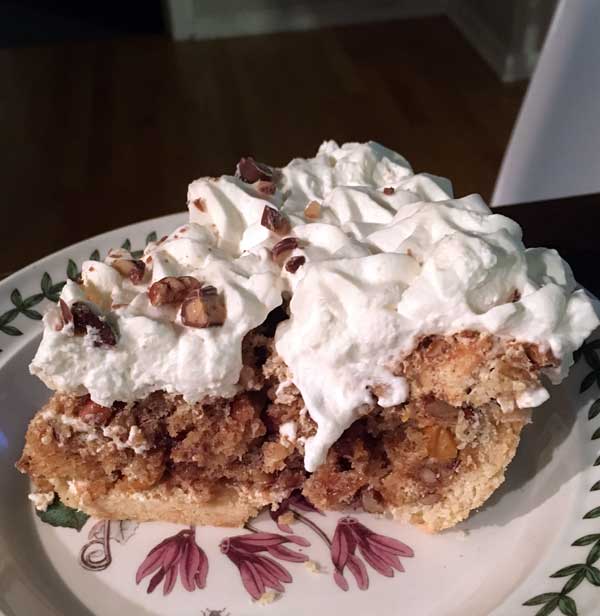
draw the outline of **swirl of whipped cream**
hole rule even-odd
[[[241,352],[242,339],[249,331],[263,322],[270,311],[281,304],[282,283],[268,251],[232,259],[215,246],[215,237],[204,228],[191,223],[178,229],[161,242],[148,245],[143,258],[150,272],[143,284],[135,285],[109,265],[117,257],[131,257],[123,251],[112,253],[105,263],[85,261],[82,268],[83,285],[68,281],[60,297],[69,306],[76,301],[90,301],[104,311],[112,310],[111,319],[119,333],[118,343],[109,349],[95,346],[89,336],[73,336],[67,327],[57,331],[52,327],[52,314],[45,315],[44,337],[29,369],[51,388],[77,394],[89,393],[95,402],[109,406],[116,400],[129,401],[141,398],[158,389],[180,394],[191,403],[206,396],[232,397],[240,389],[238,383],[242,363]],[[177,306],[152,306],[147,293],[150,284],[166,276],[191,276],[213,286],[224,295],[227,317],[221,327],[195,328],[183,325]]]
[[[373,404],[375,388],[379,406],[402,404],[408,396],[407,382],[388,368],[412,350],[421,336],[475,330],[538,345],[554,354],[560,364],[546,373],[556,383],[568,373],[574,351],[599,323],[593,300],[575,284],[570,268],[553,249],[524,249],[520,227],[507,217],[493,213],[476,194],[455,200],[449,180],[424,173],[415,174],[404,157],[374,142],[338,144],[325,141],[313,159],[295,159],[267,179],[249,183],[242,177],[200,178],[188,190],[189,223],[144,251],[147,271],[143,284],[134,284],[110,266],[118,252],[103,263],[85,262],[82,287],[68,282],[61,297],[68,304],[82,300],[91,301],[108,314],[120,331],[117,345],[109,349],[94,347],[91,340],[53,329],[51,314],[45,320],[44,337],[30,369],[54,389],[90,394],[100,404],[139,398],[157,389],[179,393],[192,402],[208,395],[231,397],[238,391],[242,338],[280,304],[283,292],[291,293],[290,318],[279,325],[274,343],[318,428],[316,434],[305,442],[305,467],[313,472],[324,459],[328,449],[359,415],[364,404]],[[151,306],[147,286],[163,277],[190,275],[216,287],[225,296],[228,316],[222,327],[195,329],[184,326],[175,308]],[[542,388],[524,393],[516,400],[519,406],[537,406],[548,396]],[[265,207],[286,221],[283,232],[264,222]]]

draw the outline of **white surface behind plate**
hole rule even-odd
[[[557,10],[507,149],[492,199],[493,206],[540,200],[600,191],[600,124],[598,120],[600,92],[600,2],[596,0],[562,0]]]

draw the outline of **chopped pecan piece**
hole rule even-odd
[[[113,409],[102,406],[88,399],[79,410],[79,418],[86,423],[95,426],[105,426],[110,420],[113,414]]]
[[[395,193],[395,189],[392,187],[386,187],[383,189],[383,193],[388,196],[392,195]]]
[[[276,209],[265,204],[261,219],[261,225],[278,235],[285,235],[289,233],[291,229],[290,221],[285,217]]]
[[[271,181],[273,177],[273,169],[267,165],[257,162],[251,157],[242,157],[236,167],[236,176],[240,178],[243,182],[250,183],[254,183],[260,180]]]
[[[311,219],[318,219],[321,214],[321,205],[318,201],[310,201],[304,209],[304,217]]]
[[[201,212],[205,212],[206,210],[206,205],[205,201],[201,198],[198,198],[192,201],[192,202],[196,209],[197,209]]]
[[[256,189],[262,194],[271,195],[275,194],[276,190],[276,186],[272,181],[262,180],[258,180],[255,184]]]
[[[145,263],[141,260],[117,259],[110,265],[123,276],[128,278],[135,284],[139,284],[143,279],[145,272]]]
[[[89,305],[84,302],[74,302],[70,309],[72,315],[75,335],[79,337],[88,333],[88,328],[93,329],[95,334],[94,346],[115,346],[117,342],[115,333],[111,325],[100,316],[95,313]]]
[[[427,467],[423,467],[419,472],[418,476],[421,481],[428,485],[432,486],[438,483],[438,478],[435,472],[431,469]]]
[[[521,294],[518,289],[515,289],[512,293],[509,299],[509,302],[513,303],[519,301],[521,298]]]
[[[425,402],[425,411],[430,415],[443,422],[453,424],[458,420],[459,409],[442,400],[436,399],[431,399]]]
[[[436,459],[441,462],[448,462],[454,460],[458,454],[458,452],[454,438],[450,430],[441,426],[432,426],[425,430],[427,438],[427,448],[429,456]]]
[[[548,350],[544,352],[540,350],[539,346],[535,344],[527,344],[523,346],[527,356],[534,365],[539,368],[558,366],[558,363],[551,350]]]
[[[305,264],[306,260],[304,256],[296,256],[292,257],[286,262],[285,267],[286,270],[291,273],[295,273],[301,266]]]
[[[69,323],[73,321],[73,316],[69,307],[63,299],[59,299],[59,304],[62,317],[65,324]]]
[[[153,283],[148,290],[148,294],[150,301],[153,306],[157,306],[182,302],[190,292],[201,287],[201,283],[197,279],[190,276],[182,276],[178,277],[170,276],[161,279]]]
[[[299,244],[297,239],[293,237],[286,237],[275,244],[271,250],[272,256],[275,261],[279,262],[290,252],[297,248]]]
[[[192,291],[184,300],[181,307],[181,318],[184,325],[197,328],[203,328],[221,326],[225,322],[226,314],[226,309],[223,296],[218,294],[217,289],[213,286],[206,286]]]

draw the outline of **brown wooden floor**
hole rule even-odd
[[[295,155],[310,156],[325,137],[341,141],[376,139],[406,155],[416,169],[452,177],[457,193],[480,192],[488,199],[526,86],[504,86],[444,17],[296,33],[204,42],[173,43],[160,37],[70,44],[49,47],[0,51],[0,133],[3,145],[0,151],[0,242],[0,273],[9,272],[66,245],[114,227],[184,209],[187,183],[195,177],[231,171],[240,155],[249,153],[274,164],[282,164]]]

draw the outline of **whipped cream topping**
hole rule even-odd
[[[158,389],[180,393],[190,402],[208,395],[230,397],[239,390],[242,336],[265,320],[267,313],[281,303],[282,293],[291,294],[290,319],[279,325],[274,342],[319,429],[305,444],[305,467],[313,472],[323,460],[329,448],[369,404],[392,406],[406,401],[409,391],[405,379],[392,373],[392,366],[426,334],[449,334],[468,329],[535,344],[552,352],[560,364],[546,373],[556,383],[568,373],[574,351],[599,323],[593,301],[575,283],[570,268],[553,249],[524,249],[519,225],[504,216],[493,213],[476,194],[455,200],[448,180],[424,173],[414,174],[405,158],[374,142],[338,145],[331,140],[323,144],[313,159],[298,159],[260,179],[231,176],[198,179],[190,185],[187,197],[191,222],[145,250],[146,276],[141,284],[134,284],[110,266],[120,253],[111,254],[105,263],[87,262],[83,265],[83,286],[68,282],[62,293],[63,302],[92,301],[116,326],[119,336],[115,347],[94,346],[94,331],[77,338],[68,327],[55,331],[56,315],[46,315],[44,337],[30,369],[54,389],[89,394],[99,404],[136,399]],[[151,305],[147,292],[150,284],[166,276],[191,275],[215,287],[226,297],[227,317],[222,327],[199,329],[184,326],[176,307]],[[263,223],[265,207],[273,208],[290,223],[283,234]],[[522,393],[517,403],[527,407],[541,404],[548,394],[542,389]],[[296,238],[277,260],[270,252],[284,236]]]
[[[68,280],[60,297],[69,306],[78,301],[91,301],[108,315],[120,335],[114,347],[94,346],[93,331],[84,336],[73,336],[68,326],[58,331],[52,326],[57,316],[51,312],[45,315],[44,337],[29,369],[52,389],[79,394],[89,393],[93,401],[108,407],[115,401],[130,401],[144,397],[158,389],[182,394],[187,401],[194,402],[206,396],[232,397],[240,389],[238,383],[242,363],[241,352],[242,339],[249,331],[262,323],[270,311],[281,304],[282,280],[267,250],[234,258],[216,247],[214,236],[198,225],[190,224],[179,228],[162,241],[150,244],[143,253],[147,271],[144,283],[135,285],[108,264],[117,259],[130,256],[121,250],[110,254],[106,263],[87,261],[82,266],[83,285]],[[183,326],[177,305],[152,306],[147,292],[150,285],[166,276],[191,276],[213,286],[224,295],[228,317],[221,327],[197,328]]]

